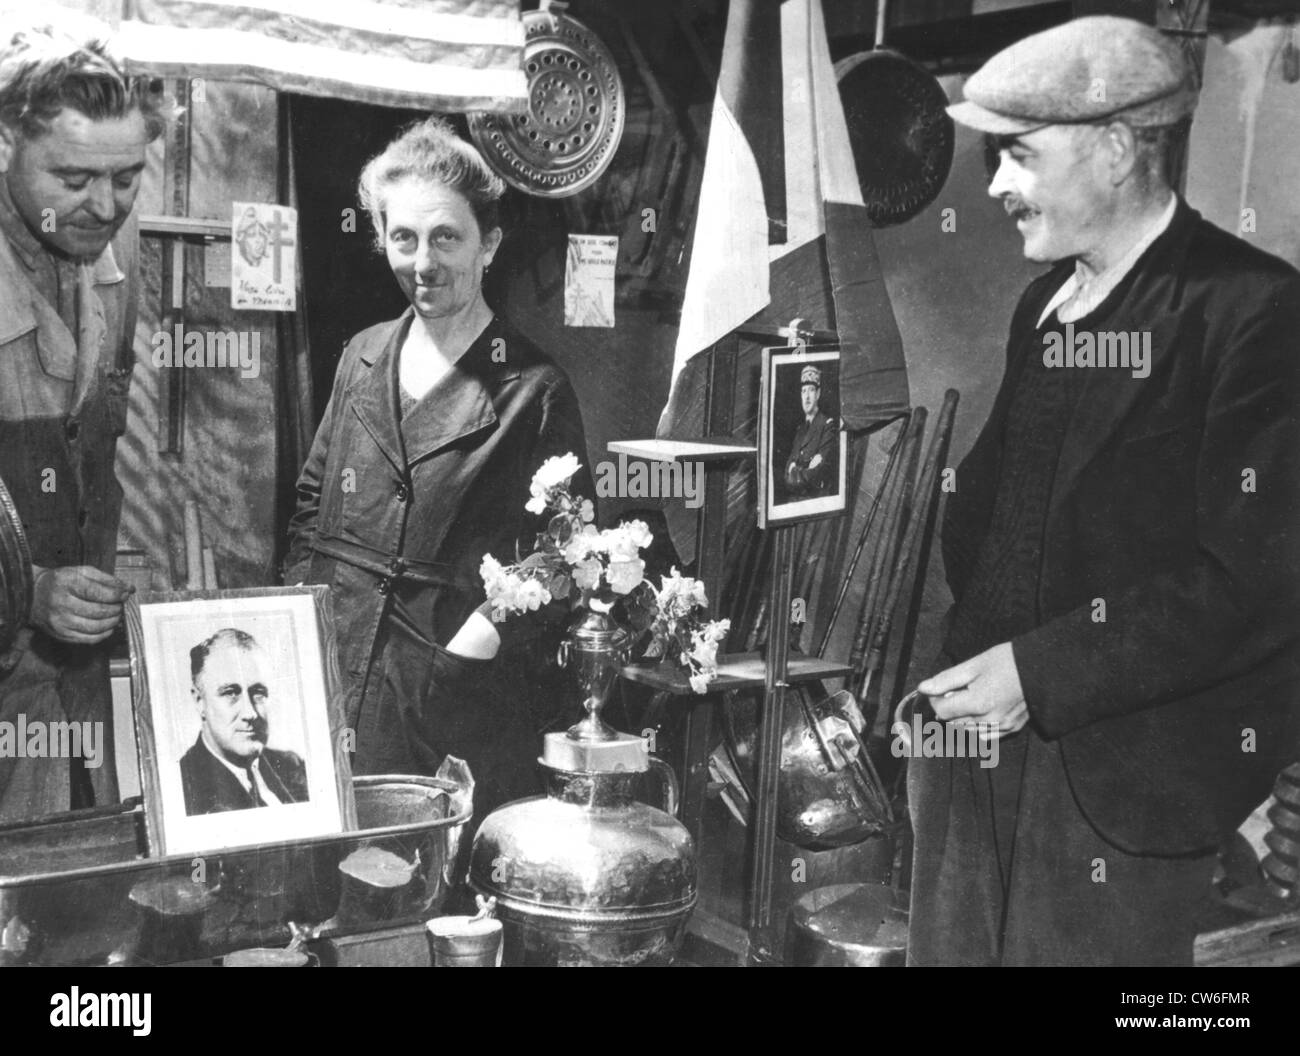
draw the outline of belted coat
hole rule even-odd
[[[433,773],[447,753],[467,759],[477,778],[476,813],[532,788],[541,730],[562,706],[543,687],[547,659],[554,656],[555,630],[535,614],[512,617],[501,629],[504,647],[493,661],[472,660],[446,652],[445,644],[486,597],[479,571],[485,553],[510,563],[518,545],[528,550],[542,522],[525,511],[531,477],[546,458],[571,452],[587,462],[583,425],[576,397],[565,373],[498,315],[449,371],[403,418],[399,415],[398,358],[414,314],[409,309],[401,318],[371,327],[353,338],[344,351],[329,403],[299,481],[284,581],[328,584],[332,588],[348,726],[357,732],[355,771]],[[586,465],[573,483],[586,496],[594,495]]]

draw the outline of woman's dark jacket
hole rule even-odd
[[[493,662],[455,657],[442,648],[485,597],[478,569],[487,552],[506,563],[515,559],[517,540],[527,549],[542,522],[525,511],[532,475],[546,458],[571,452],[587,463],[584,433],[576,397],[564,372],[500,317],[495,318],[443,379],[401,419],[396,361],[414,314],[409,309],[400,319],[370,327],[348,342],[336,376],[333,392],[300,479],[284,581],[328,584],[332,590],[348,727],[357,731],[355,771],[433,770],[447,752],[467,758],[488,800],[519,788],[519,776],[484,772],[520,767],[530,782],[541,728],[563,702],[538,700],[537,685],[547,653],[554,653],[539,615],[515,616],[503,627],[503,650]],[[585,464],[573,486],[590,498],[594,494]]]

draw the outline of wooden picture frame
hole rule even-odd
[[[841,416],[841,354],[838,346],[810,345],[797,347],[775,347],[762,349],[758,439],[758,527],[763,528],[791,525],[841,515],[846,508],[847,436]],[[804,381],[809,379],[809,393],[803,392]],[[805,401],[811,396],[812,409],[808,411]]]
[[[331,598],[328,587],[319,586],[145,593],[128,598],[125,615],[130,649],[133,705],[150,856],[196,853],[351,831],[357,827]]]

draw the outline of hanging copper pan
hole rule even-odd
[[[918,214],[938,196],[949,174],[954,150],[954,125],[945,108],[949,104],[943,88],[929,72],[897,52],[881,49],[853,55],[838,62],[835,69],[856,168],[868,216],[876,228],[898,224]]]
[[[474,113],[469,116],[469,132],[485,159],[508,184],[527,193],[548,198],[571,197],[595,182],[610,164],[621,140],[626,113],[623,85],[612,55],[595,34],[580,22],[562,13],[567,4],[552,2],[523,15],[526,38],[524,64],[529,84],[528,111],[521,114]]]
[[[27,623],[31,609],[33,589],[31,556],[24,530],[13,501],[2,479],[0,479],[0,654],[13,644],[19,629]]]

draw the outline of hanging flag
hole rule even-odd
[[[674,383],[688,361],[760,311],[769,301],[768,245],[771,239],[784,240],[784,175],[781,158],[781,50],[779,14],[775,4],[761,0],[733,0],[729,7],[722,57],[714,101],[672,376]],[[779,203],[769,224],[768,200]],[[661,432],[673,414],[665,412]]]
[[[399,0],[126,0],[114,48],[128,70],[168,77],[256,82],[277,90],[395,107],[443,111],[522,111],[527,106],[527,81],[521,65],[525,41],[518,0],[427,0],[417,5]]]
[[[799,316],[812,328],[837,332],[842,347],[841,408],[846,426],[856,430],[894,419],[907,410],[909,395],[902,343],[882,275],[858,178],[828,45],[820,0],[786,0],[779,9],[779,68],[781,72],[781,149],[766,152],[782,162],[781,209],[773,210],[769,187],[761,216],[780,211],[785,239],[759,245],[754,178],[737,184],[736,138],[730,125],[716,133],[724,77],[720,73],[675,360],[671,396],[658,425],[660,437],[690,438],[704,435],[704,397],[709,357],[699,355],[732,330],[743,328],[774,333]],[[739,419],[732,423],[732,437],[756,438],[757,377],[756,346],[744,348],[733,401]],[[752,514],[756,498],[752,465],[733,473],[728,488],[728,526]],[[670,508],[667,512],[678,555],[687,563],[694,555],[693,513]],[[714,166],[714,144],[723,144],[728,151]],[[717,178],[733,182],[713,186],[713,171],[729,173]],[[727,45],[734,43],[729,15]],[[731,53],[724,47],[723,72]]]
[[[841,412],[847,428],[860,429],[897,418],[908,410],[910,399],[902,341],[885,284],[854,160],[847,124],[830,54],[820,0],[804,0],[786,7],[806,9],[809,73],[812,88],[811,123],[815,133],[814,159],[820,207],[820,227],[834,313],[828,328],[837,332],[843,351],[841,378]],[[773,305],[780,303],[774,284]]]

